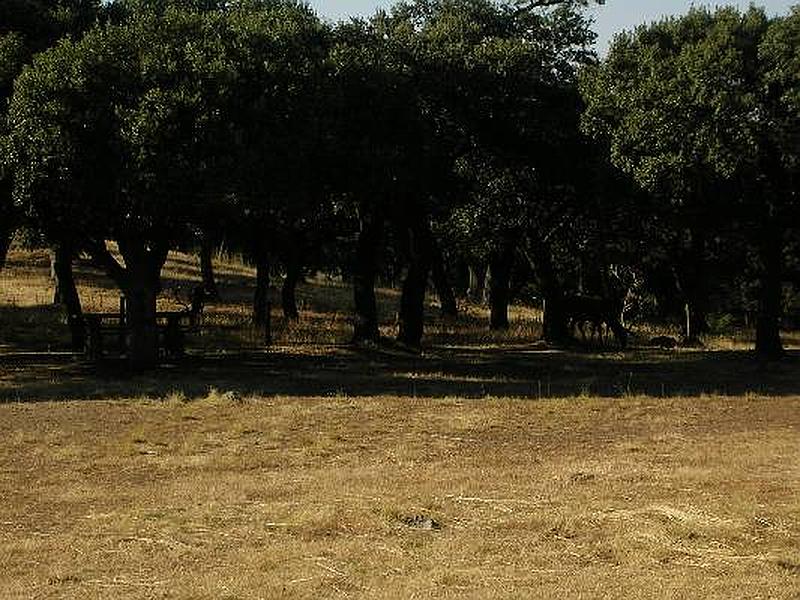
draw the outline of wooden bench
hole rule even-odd
[[[125,297],[120,298],[120,311],[116,313],[88,313],[83,315],[86,326],[86,340],[85,355],[91,360],[100,360],[107,354],[107,340],[111,338],[116,340],[117,351],[121,354],[127,353],[129,330]],[[159,350],[165,358],[181,358],[185,353],[185,342],[186,334],[197,329],[202,314],[204,297],[195,292],[192,299],[192,306],[182,311],[165,311],[156,313]]]
[[[175,311],[171,312],[160,312],[156,314],[159,339],[159,349],[164,353],[165,357],[172,358],[179,358],[185,355],[185,339],[188,332],[195,330],[198,324],[197,317],[189,311]]]
[[[105,356],[107,348],[105,340],[109,337],[114,337],[117,341],[117,348],[121,353],[127,345],[127,327],[124,322],[124,317],[117,313],[87,313],[83,315],[86,328],[85,355],[91,360],[100,360]]]

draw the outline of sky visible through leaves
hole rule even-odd
[[[714,1],[710,2],[700,2],[688,0],[606,0],[605,5],[592,8],[591,12],[595,19],[598,36],[598,51],[604,53],[613,34],[619,31],[633,28],[638,24],[658,20],[665,15],[682,14],[688,11],[691,6],[735,5],[742,9],[747,9],[751,0],[742,0],[735,2]],[[393,2],[389,0],[310,0],[310,4],[316,9],[321,16],[334,21],[357,15],[369,15],[377,9],[389,7]],[[800,0],[766,0],[754,2],[758,6],[764,6],[770,14],[779,14],[787,12],[790,6],[797,4]]]

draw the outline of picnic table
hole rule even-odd
[[[83,315],[86,325],[86,344],[85,353],[91,360],[99,360],[106,356],[109,348],[109,339],[114,341],[116,351],[122,354],[127,353],[129,330],[125,297],[120,297],[120,311],[111,313],[87,313]],[[199,323],[199,318],[202,311],[202,305],[194,302],[191,308],[179,311],[160,311],[156,313],[156,321],[159,349],[166,358],[179,358],[185,354],[185,334],[195,329]]]

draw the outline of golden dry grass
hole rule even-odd
[[[10,252],[7,266],[0,275],[0,350],[55,350],[68,348],[68,337],[58,308],[52,306],[53,284],[48,277],[49,259],[46,251],[17,251]],[[223,295],[223,302],[206,305],[203,331],[189,340],[190,350],[203,353],[247,351],[263,348],[264,330],[251,324],[255,270],[236,256],[215,261],[216,277]],[[319,275],[298,286],[298,304],[303,318],[296,322],[285,320],[281,314],[279,289],[275,285],[270,293],[273,305],[272,336],[275,345],[327,345],[348,343],[352,334],[352,293],[350,285]],[[536,340],[541,332],[539,311],[514,305],[510,310],[512,325],[509,331],[493,332],[488,330],[488,309],[466,304],[458,321],[440,318],[437,306],[430,304],[427,309],[426,344],[506,345]],[[159,300],[160,310],[173,310],[188,306],[193,288],[199,280],[199,264],[196,256],[172,251],[163,273],[164,290]],[[75,267],[76,280],[84,310],[88,312],[115,312],[119,305],[119,293],[105,275],[85,260],[77,260]],[[397,332],[396,315],[400,291],[384,288],[377,293],[381,334],[390,338]]]
[[[800,578],[800,398],[705,398],[544,401],[376,398],[244,398],[215,390],[202,399],[187,399],[177,391],[170,399],[0,405],[0,501],[0,598],[50,598],[798,598]]]
[[[796,353],[782,365],[760,366],[739,349],[742,341],[720,338],[712,351],[665,351],[639,346],[626,354],[552,352],[535,345],[540,317],[534,310],[514,307],[514,329],[504,334],[485,333],[485,310],[474,306],[460,322],[438,319],[432,306],[424,356],[411,356],[386,347],[366,352],[340,345],[349,336],[349,288],[320,278],[299,289],[304,318],[298,325],[275,319],[276,346],[265,352],[248,317],[253,272],[238,260],[217,265],[225,302],[209,308],[204,329],[191,340],[193,359],[134,377],[112,364],[100,369],[62,356],[24,353],[66,346],[66,327],[51,306],[46,254],[16,252],[0,280],[0,598],[130,599],[383,598],[800,598],[800,374]],[[168,264],[163,306],[179,306],[198,276],[195,258],[175,253]],[[101,275],[83,262],[76,270],[86,310],[115,310],[118,295]],[[392,334],[397,291],[380,290],[383,332]]]
[[[0,274],[0,351],[68,349],[68,333],[58,308],[52,306],[53,284],[48,275],[49,261],[47,252],[15,250],[10,253],[7,266]],[[280,310],[279,280],[271,290],[273,343],[277,346],[321,346],[347,344],[352,333],[352,291],[349,285],[319,274],[298,285],[297,295],[302,317],[297,323],[284,319]],[[189,339],[189,349],[197,353],[238,352],[263,349],[264,331],[250,322],[256,270],[237,256],[224,256],[215,260],[216,277],[223,295],[223,301],[206,305],[203,330]],[[506,331],[490,331],[487,326],[489,315],[487,307],[463,303],[458,320],[441,317],[434,298],[428,300],[424,345],[495,349],[530,345],[541,337],[541,312],[534,308],[516,305],[509,308],[511,327]],[[174,310],[188,307],[193,287],[200,281],[198,257],[187,253],[171,252],[163,273],[163,291],[159,300],[160,310]],[[115,312],[119,305],[119,292],[105,275],[84,258],[75,264],[75,274],[84,310],[88,312]],[[754,346],[754,330],[738,329],[704,337],[707,350],[744,351]],[[381,335],[391,339],[397,331],[396,317],[399,300],[399,290],[382,288],[377,290]],[[651,338],[663,335],[679,337],[677,329],[637,322],[633,327],[633,345],[646,345]],[[800,348],[800,331],[783,333],[784,344],[789,348]],[[588,343],[589,349],[601,349],[594,339]]]

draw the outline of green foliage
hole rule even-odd
[[[758,160],[760,119],[758,46],[769,24],[763,10],[753,8],[742,14],[730,7],[712,13],[704,9],[693,9],[686,17],[670,19],[617,36],[604,63],[585,71],[581,86],[587,108],[584,118],[584,130],[609,144],[613,162],[650,190],[684,202],[703,194],[703,184],[710,178],[729,179]]]
[[[31,0],[4,0],[0,5],[0,220],[4,221],[2,238],[13,231],[19,219],[19,212],[12,204],[12,183],[9,168],[9,144],[6,138],[7,102],[12,90],[14,80],[34,53],[49,47],[64,35],[78,35],[93,23],[99,12],[99,0],[59,0],[55,1]]]
[[[576,66],[592,57],[588,47],[595,38],[584,15],[567,4],[549,10],[521,11],[510,3],[496,3],[485,0],[463,1],[401,3],[393,11],[396,27],[414,57],[427,94],[435,98],[442,109],[481,145],[506,154],[530,156],[537,151],[543,156],[549,149],[539,148],[560,131],[558,118],[576,105],[561,107],[560,102],[573,86]]]
[[[329,172],[324,154],[328,148],[330,114],[327,109],[328,82],[326,61],[328,54],[328,30],[307,7],[291,2],[244,2],[230,8],[225,18],[226,50],[233,74],[232,89],[225,108],[228,117],[229,135],[226,151],[235,159],[228,172],[234,212],[243,217],[240,221],[244,226],[234,235],[251,250],[276,251],[297,228],[311,228],[318,214],[326,212],[325,186]]]
[[[215,96],[207,94],[209,79],[218,74],[213,67],[221,52],[205,34],[206,23],[200,15],[170,11],[162,17],[144,16],[124,25],[92,29],[81,41],[67,40],[37,57],[18,79],[9,112],[16,179],[16,198],[55,236],[71,232],[98,240],[129,238],[153,242],[171,237],[184,227],[194,208],[209,136],[213,136],[216,115]]]
[[[768,134],[778,153],[784,168],[796,177],[800,167],[800,6],[795,6],[786,17],[776,19],[771,25],[759,47],[759,54],[764,70],[762,91],[771,113]]]
[[[768,19],[763,10],[752,7],[743,13],[733,8],[694,9],[683,17],[668,19],[616,37],[605,62],[585,71],[580,84],[587,107],[583,121],[584,129],[610,148],[611,161],[647,190],[679,209],[673,210],[674,224],[688,229],[698,260],[691,278],[698,287],[709,287],[704,272],[696,267],[703,262],[711,239],[727,241],[716,254],[720,262],[735,266],[722,276],[734,281],[742,272],[748,249],[757,255],[745,277],[758,281],[757,352],[769,358],[781,356],[779,329],[781,285],[786,276],[786,243],[798,223],[797,175],[800,107],[797,103],[799,19],[797,7],[788,16]]]
[[[254,231],[271,218],[284,224],[320,198],[320,182],[308,173],[319,152],[321,127],[317,102],[325,79],[326,29],[308,8],[292,2],[253,2],[225,3],[224,10],[204,5],[167,2],[160,5],[123,3],[124,17],[119,24],[96,27],[80,40],[67,40],[36,58],[34,65],[20,76],[11,106],[13,165],[16,171],[16,198],[53,236],[68,235],[97,244],[106,239],[132,240],[151,248],[175,245],[195,226],[211,227],[210,215],[225,215],[230,224],[235,212],[246,214]]]
[[[687,246],[725,248],[720,239],[743,240],[765,217],[780,230],[796,216],[800,97],[800,7],[781,18],[768,19],[763,10],[701,9],[617,36],[606,59],[599,63],[590,48],[594,38],[582,1],[409,0],[368,18],[327,26],[304,3],[291,0],[120,0],[104,7],[92,0],[9,0],[0,4],[0,99],[14,93],[0,124],[4,128],[0,210],[7,214],[11,171],[16,202],[53,237],[98,246],[108,238],[159,256],[200,229],[219,239],[224,231],[254,251],[278,253],[299,239],[353,239],[354,215],[376,224],[391,219],[395,239],[415,227],[447,234],[448,250],[481,257],[515,249],[546,263],[550,278],[585,282],[585,266],[624,263],[631,269],[671,260]]]
[[[27,57],[27,53],[23,35],[18,32],[10,32],[0,36],[0,96],[4,99],[10,95],[14,79],[20,71]]]
[[[439,135],[450,140],[456,154],[455,172],[470,186],[442,229],[450,242],[464,254],[481,257],[531,234],[544,236],[566,215],[575,211],[576,162],[568,157],[585,152],[578,128],[579,100],[575,85],[577,66],[594,59],[589,47],[594,38],[585,15],[570,2],[553,8],[520,10],[518,3],[498,3],[481,0],[400,3],[391,11],[395,35],[412,60],[417,71],[424,105],[438,127]]]
[[[90,27],[95,21],[100,11],[100,0],[4,0],[0,5],[0,35],[15,31],[23,35],[29,52],[36,52],[47,48],[63,35],[78,35]]]

